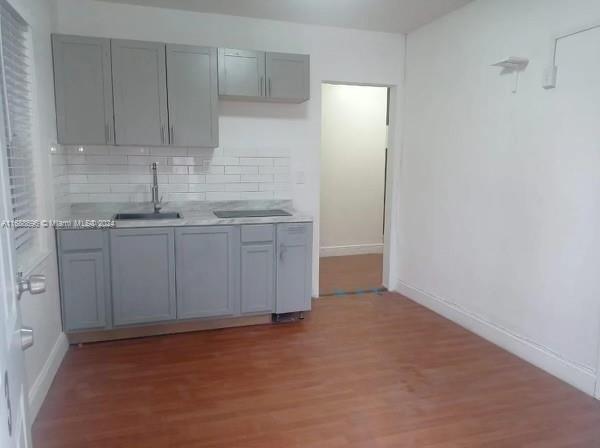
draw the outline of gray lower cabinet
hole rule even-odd
[[[306,101],[310,98],[310,84],[309,55],[267,52],[266,55],[266,65],[267,95],[270,100],[275,101],[300,103]]]
[[[283,223],[251,225],[139,228],[100,230],[62,230],[57,232],[63,321],[65,332],[75,332],[181,320],[306,311],[311,309],[312,223]]]
[[[177,275],[177,318],[182,319],[225,316],[235,315],[240,313],[239,284],[239,262],[240,230],[239,226],[209,226],[207,227],[185,227],[176,229]]]
[[[117,145],[165,145],[169,143],[168,135],[167,84],[165,44],[160,43],[122,40],[111,40],[113,83],[115,131],[115,140]]]
[[[52,35],[58,143],[68,145],[77,145],[88,144],[105,145],[114,143],[112,82],[110,50],[110,39],[75,36]]]
[[[76,231],[58,231],[58,244],[59,262],[62,317],[65,331],[74,331],[106,328],[110,326],[110,282],[107,232],[90,230]]]
[[[135,229],[115,229],[110,231],[113,312],[114,325],[118,326],[147,323],[173,320],[177,317],[176,308],[175,264],[174,228],[137,228]]]
[[[241,305],[243,314],[262,313],[274,313],[275,285],[275,274],[276,270],[275,259],[275,243],[274,224],[260,224],[258,225],[247,225],[241,226],[241,238],[242,242],[241,253]]]
[[[312,258],[312,223],[287,223],[277,225],[277,271],[276,292],[277,296],[275,311],[277,314],[311,310]]]

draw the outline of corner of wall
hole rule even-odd
[[[600,391],[597,387],[597,372],[572,362],[562,357],[548,348],[489,321],[482,317],[468,311],[451,301],[427,292],[398,280],[395,287],[394,291],[446,318],[524,360],[571,385],[589,395],[598,397]]]

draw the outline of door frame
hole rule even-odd
[[[381,87],[388,89],[388,118],[387,163],[385,176],[384,231],[382,282],[383,286],[390,290],[395,289],[397,281],[398,261],[398,251],[394,249],[398,244],[398,232],[399,220],[398,216],[399,192],[399,178],[401,162],[402,146],[401,133],[402,129],[401,114],[403,100],[402,89],[397,84],[386,84],[324,80],[319,85],[320,89],[323,84],[354,86]],[[314,267],[313,271],[316,277],[313,283],[313,296],[319,298],[320,248],[320,228],[321,184],[320,180],[321,170],[321,159],[322,147],[320,138],[319,147],[318,168],[318,206],[316,214],[314,234],[317,250],[313,257]],[[320,121],[320,136],[322,136],[322,118],[323,104],[322,91],[319,91],[320,103],[319,107]]]
[[[0,296],[0,331],[2,335],[0,339],[0,359],[4,362],[0,367],[0,401],[0,410],[9,402],[5,397],[5,371],[8,382],[8,395],[10,399],[10,408],[6,416],[0,411],[2,430],[0,434],[0,443],[6,434],[9,443],[8,447],[28,448],[32,446],[31,433],[31,426],[24,355],[22,351],[20,338],[21,322],[21,315],[20,306],[16,291],[16,253],[11,228],[0,228],[0,245],[0,286],[3,290]],[[6,161],[7,149],[4,105],[0,104],[0,219],[9,220],[13,218],[11,202],[8,167]],[[6,418],[10,418],[12,424],[12,437],[8,430]]]

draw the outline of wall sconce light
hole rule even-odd
[[[491,65],[494,67],[498,67],[502,68],[502,74],[514,73],[515,77],[515,85],[513,89],[512,93],[517,93],[518,89],[520,73],[525,70],[528,65],[530,61],[529,59],[520,57],[510,57]]]

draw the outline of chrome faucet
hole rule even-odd
[[[161,202],[162,204],[162,197],[159,198],[159,192],[157,172],[157,162],[152,162],[151,166],[153,177],[153,182],[151,190],[152,194],[152,201],[155,213],[159,213],[162,207]]]

